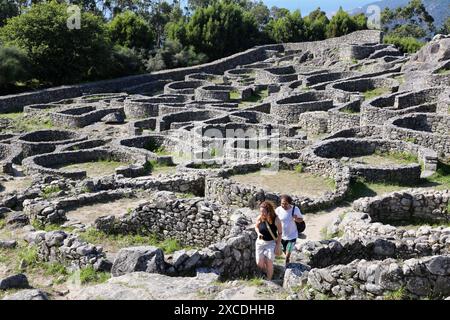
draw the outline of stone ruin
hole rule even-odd
[[[318,42],[290,43],[257,47],[204,65],[109,81],[47,90],[0,98],[0,113],[20,112],[28,119],[50,119],[52,127],[21,133],[7,117],[1,121],[0,148],[3,190],[0,195],[0,253],[16,249],[19,240],[37,248],[39,261],[59,263],[73,270],[89,267],[113,275],[108,283],[71,292],[69,298],[93,299],[98,296],[109,298],[174,297],[155,295],[151,286],[138,293],[123,285],[144,281],[192,286],[217,298],[227,298],[226,294],[210,284],[214,280],[229,281],[258,275],[254,253],[255,233],[253,227],[258,202],[268,200],[279,203],[280,191],[234,181],[233,176],[283,170],[317,175],[333,181],[334,188],[318,196],[294,194],[294,199],[306,215],[341,204],[349,194],[352,182],[358,179],[374,182],[412,183],[437,171],[439,164],[450,161],[450,49],[448,36],[438,36],[414,56],[404,55],[391,45],[382,44],[382,32],[370,30]],[[336,235],[332,240],[308,241],[298,243],[289,266],[276,266],[276,283],[292,299],[316,299],[322,295],[342,299],[382,299],[400,290],[414,299],[429,297],[439,299],[450,296],[450,193],[448,184],[443,190],[417,189],[355,200],[352,211],[328,226],[328,233]],[[185,248],[168,255],[155,246],[127,246],[112,254],[99,243],[87,243],[80,235],[92,229],[107,235],[155,235],[161,239],[175,239]],[[406,152],[416,158],[416,162],[404,164],[363,163],[353,158]],[[109,202],[111,206],[102,215],[80,221],[72,215],[75,210]],[[407,230],[389,224],[415,218],[448,225]],[[4,278],[0,267],[0,289],[22,288],[27,277]],[[5,299],[47,299],[49,295],[38,290],[24,290]],[[133,205],[127,210],[115,209],[115,202],[127,200]],[[19,188],[15,183],[29,178],[29,185]],[[96,172],[104,164],[110,172]]]

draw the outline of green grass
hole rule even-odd
[[[239,91],[235,90],[231,90],[233,91],[230,91],[230,99],[233,100],[237,100],[241,99],[241,95]]]
[[[57,193],[61,191],[60,187],[57,185],[48,185],[50,186],[46,186],[42,191],[43,195],[42,193],[43,198],[47,199],[51,197],[54,193]]]
[[[404,300],[408,298],[405,287],[400,287],[400,288],[394,291],[390,291],[390,292],[384,294],[383,298],[385,299],[383,300]]]
[[[4,219],[0,219],[0,229],[3,229],[6,225],[6,220]]]
[[[50,129],[54,126],[49,116],[31,117],[27,115],[22,112],[16,113],[10,113],[0,114],[0,119],[7,119],[11,120],[11,126],[15,131],[26,132],[38,130]]]
[[[390,92],[389,88],[381,87],[379,88],[377,88],[363,92],[363,93],[365,100],[368,100],[382,95],[386,94]]]
[[[182,249],[190,249],[193,247],[184,247],[180,244],[178,240],[174,239],[166,239],[162,240],[158,238],[156,234],[145,235],[139,234],[130,234],[126,235],[120,234],[108,234],[99,230],[92,228],[88,228],[87,231],[79,234],[79,237],[86,242],[95,244],[102,243],[100,244],[108,243],[117,247],[120,248],[137,245],[148,245],[155,246],[160,248],[167,254],[169,254]]]
[[[147,161],[145,165],[147,172],[158,173],[167,173],[174,170],[176,166],[164,164],[159,163],[157,160],[149,160],[151,161]]]
[[[303,165],[301,164],[299,164],[294,167],[295,172],[299,173],[303,173],[304,171]]]
[[[37,230],[42,230],[48,232],[53,231],[57,231],[61,230],[69,232],[71,232],[75,229],[72,227],[61,227],[60,225],[54,224],[44,224],[39,221],[40,220],[34,219],[31,221],[31,225]]]
[[[436,172],[432,175],[424,180],[429,183],[442,185],[445,188],[450,188],[450,164],[442,163],[443,162],[438,162],[438,164]]]
[[[80,269],[79,276],[80,274],[80,280],[81,284],[94,284],[103,283],[107,281],[111,276],[110,273],[97,271],[91,266],[89,266],[84,268]]]

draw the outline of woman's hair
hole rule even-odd
[[[272,225],[276,218],[276,214],[273,206],[270,202],[266,201],[264,201],[260,204],[260,208],[262,207],[266,209],[268,213],[268,220],[271,225]]]
[[[280,203],[282,200],[286,200],[289,204],[292,204],[293,200],[292,197],[291,197],[288,195],[284,194],[280,196]]]

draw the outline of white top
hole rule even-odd
[[[296,225],[294,219],[292,215],[292,205],[291,208],[287,210],[289,211],[284,210],[281,206],[277,208],[276,208],[275,212],[281,221],[282,227],[282,239],[285,240],[290,240],[294,239],[298,237],[298,233]],[[298,206],[295,206],[294,215],[299,218],[303,218],[303,216]]]

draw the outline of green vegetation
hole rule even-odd
[[[240,92],[236,90],[232,90],[231,92],[230,90],[230,99],[233,100],[237,100],[241,99],[241,94]]]
[[[21,112],[16,113],[10,113],[0,114],[0,119],[8,119],[10,122],[10,127],[15,131],[24,132],[28,132],[38,130],[50,129],[53,128],[53,124],[49,116],[47,115],[42,116],[38,117],[31,117]]]
[[[384,300],[404,300],[408,298],[407,292],[405,286],[404,288],[403,286],[398,289],[394,291],[390,291],[384,294]]]
[[[15,47],[4,47],[0,46],[0,91],[8,89],[12,85],[20,81],[24,81],[28,79],[28,73],[27,64],[29,63],[27,55],[21,50]]]
[[[114,245],[116,247],[121,248],[136,245],[150,245],[155,246],[160,248],[167,254],[169,254],[182,249],[190,249],[190,247],[182,247],[178,240],[174,239],[166,239],[162,240],[158,238],[157,234],[150,234],[146,235],[140,234],[130,234],[126,235],[118,234],[108,234],[93,228],[89,228],[86,232],[80,233],[80,238],[89,243],[98,243]]]
[[[6,220],[4,219],[0,219],[0,230],[4,228],[6,225]]]
[[[299,173],[303,173],[304,171],[304,169],[303,164],[300,164],[296,165],[294,169],[295,171],[295,172]]]
[[[450,73],[450,67],[446,67],[444,68],[440,68],[442,69],[438,70],[438,74],[443,75],[449,75]]]
[[[363,92],[363,93],[365,100],[368,100],[382,95],[386,94],[390,92],[389,88],[379,87],[381,88],[374,88],[374,89]]]
[[[60,187],[57,185],[50,185],[43,188],[42,193],[43,198],[47,199],[51,197],[54,193],[57,193],[61,191]]]
[[[393,183],[375,182],[368,182],[361,178],[355,179],[351,184],[349,192],[346,197],[346,201],[351,202],[362,197],[373,197],[382,194],[401,190],[409,188],[433,187],[435,189],[448,189],[450,186],[450,165],[440,162],[439,161],[437,171],[429,177],[423,179],[418,183],[407,185],[402,185]]]
[[[421,39],[431,35],[435,32],[434,21],[433,17],[429,14],[421,0],[411,0],[406,6],[397,8],[393,10],[386,8],[381,12],[381,22],[385,33],[384,42],[389,44],[393,44],[399,48],[403,53],[414,53],[420,49],[425,43]]]
[[[107,281],[111,276],[110,273],[97,271],[91,266],[90,266],[80,269],[79,273],[80,279],[81,284],[89,284],[87,283],[94,284],[103,283]]]

